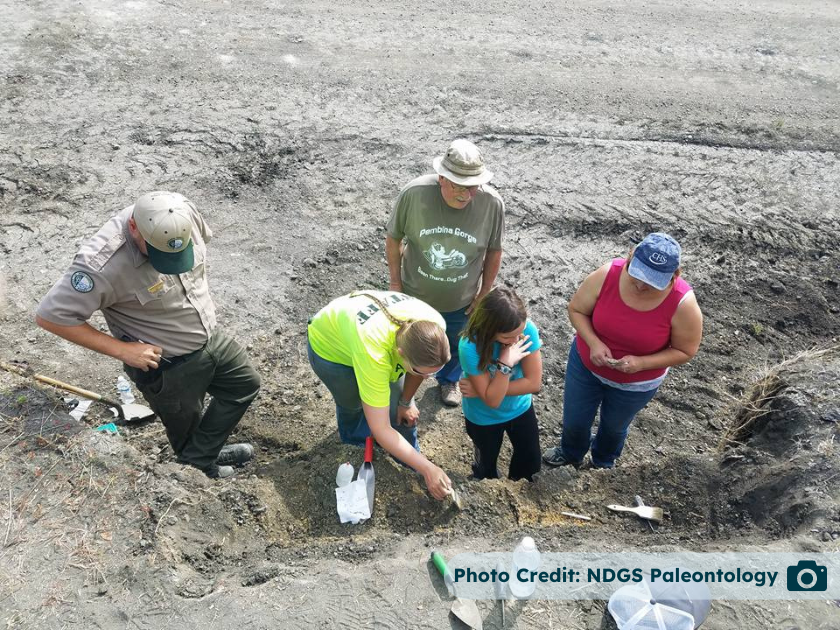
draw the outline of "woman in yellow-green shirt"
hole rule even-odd
[[[335,398],[339,434],[343,442],[362,446],[370,435],[390,454],[423,475],[430,494],[440,501],[451,491],[451,483],[444,471],[420,454],[416,425],[419,413],[412,397],[424,378],[431,377],[449,361],[450,355],[444,320],[438,312],[423,302],[400,293],[388,291],[353,292],[335,299],[317,313],[310,321],[308,328],[308,357],[313,370]]]

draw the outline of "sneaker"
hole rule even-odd
[[[241,465],[246,463],[254,458],[255,451],[252,445],[247,443],[237,443],[223,446],[216,460],[216,464],[221,465]]]
[[[231,466],[224,465],[220,466],[216,464],[212,464],[203,470],[207,477],[213,479],[222,479],[234,475],[235,469]]]
[[[547,465],[555,467],[570,465],[576,468],[580,466],[581,462],[575,462],[568,460],[564,455],[560,447],[555,447],[544,451],[542,459]]]
[[[462,396],[458,382],[444,382],[440,384],[442,401],[445,406],[456,407],[461,404]]]

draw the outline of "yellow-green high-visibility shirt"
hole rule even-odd
[[[390,383],[399,379],[405,372],[396,348],[396,332],[398,327],[390,321],[375,302],[368,297],[352,293],[335,299],[323,308],[312,318],[308,327],[308,338],[313,351],[327,361],[353,367],[362,401],[372,407],[388,407],[390,403]],[[400,320],[431,321],[438,324],[444,331],[446,326],[444,319],[435,309],[421,301],[401,293],[389,291],[367,291],[386,305],[390,313]]]

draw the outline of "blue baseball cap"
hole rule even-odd
[[[627,270],[630,276],[652,286],[657,289],[662,290],[668,286],[680,265],[681,248],[678,242],[669,235],[664,233],[651,233],[644,238],[635,249],[633,257]]]

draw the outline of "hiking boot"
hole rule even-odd
[[[462,396],[458,381],[454,382],[444,382],[440,384],[441,392],[441,398],[444,405],[451,407],[456,407],[461,404]]]
[[[216,464],[212,464],[203,470],[207,477],[213,479],[221,479],[230,477],[235,474],[235,469],[231,466],[224,465],[220,466]]]
[[[564,456],[561,447],[555,447],[544,451],[542,459],[548,466],[556,467],[570,465],[576,468],[580,466],[581,462],[574,462],[569,460]]]
[[[224,466],[241,465],[246,463],[254,458],[255,451],[252,445],[247,443],[237,443],[223,446],[216,460],[216,464]]]

